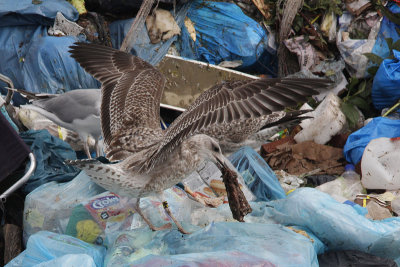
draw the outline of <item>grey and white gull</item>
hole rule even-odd
[[[91,158],[88,141],[89,135],[95,139],[96,155],[100,157],[99,138],[101,135],[100,109],[101,99],[101,93],[100,89],[76,89],[60,94],[48,94],[40,95],[20,90],[15,90],[18,92],[27,94],[40,99],[33,100],[31,104],[22,106],[24,107],[36,111],[60,126],[70,130],[75,131],[83,142],[86,155]]]
[[[152,230],[164,229],[154,226],[142,212],[139,205],[140,198],[152,195],[158,196],[163,203],[166,211],[182,233],[187,233],[171,213],[163,196],[162,192],[176,184],[193,171],[205,160],[210,160],[218,164],[224,164],[224,158],[217,140],[206,134],[217,135],[221,138],[233,131],[237,134],[247,135],[248,130],[259,118],[266,119],[271,123],[285,116],[284,107],[296,105],[298,101],[304,101],[307,97],[318,93],[317,88],[326,88],[330,81],[317,79],[267,79],[227,82],[215,85],[200,95],[187,110],[183,113],[163,132],[160,126],[160,102],[166,79],[156,68],[137,57],[127,53],[107,47],[92,44],[76,43],[70,50],[72,57],[76,59],[84,69],[102,83],[101,120],[102,131],[104,139],[106,158],[117,163],[101,160],[79,160],[66,162],[84,170],[99,185],[122,196],[136,199],[135,209],[143,218]]]

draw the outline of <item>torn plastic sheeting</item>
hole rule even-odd
[[[80,171],[71,166],[64,164],[65,159],[69,159],[73,160],[76,159],[76,154],[68,144],[60,139],[50,135],[48,131],[44,130],[38,131],[30,130],[19,134],[21,137],[27,145],[28,145],[35,156],[37,161],[37,166],[35,171],[23,188],[23,189],[27,194],[37,187],[50,181],[65,182],[70,180],[76,176]],[[26,169],[30,168],[26,165]]]
[[[32,25],[44,25],[51,26],[57,13],[59,10],[69,20],[77,21],[79,15],[76,9],[71,4],[64,0],[17,0],[19,1],[11,0],[2,0],[0,3],[0,27],[5,26]]]
[[[105,266],[188,266],[251,266],[255,265],[266,266],[318,266],[316,254],[311,240],[285,227],[275,224],[239,223],[224,223],[214,223],[189,235],[184,236],[176,230],[172,231],[161,231],[153,232],[149,230],[138,229],[132,231],[119,233],[113,245],[108,251],[105,261]]]
[[[238,171],[243,177],[246,184],[256,196],[258,200],[262,201],[266,201],[284,198],[286,197],[285,193],[272,169],[268,165],[263,158],[250,147],[243,147],[233,154],[229,156],[229,159]]]
[[[151,64],[155,65],[160,62],[167,52],[172,43],[177,39],[177,35],[171,38],[165,42],[161,42],[156,44],[151,44],[149,36],[145,25],[140,29],[138,29],[139,32],[136,39],[133,40],[134,44],[131,53],[141,58]],[[119,49],[123,41],[131,26],[134,19],[129,19],[125,20],[121,20],[112,22],[109,27],[111,39],[113,47]],[[184,20],[191,4],[191,2],[179,6],[177,11],[174,17],[179,27],[182,27],[184,23]]]
[[[372,50],[372,53],[376,54],[381,57],[384,58],[388,57],[390,55],[390,51],[386,41],[386,38],[391,38],[393,41],[393,43],[400,39],[400,34],[396,31],[400,30],[400,26],[392,22],[386,17],[384,16],[382,20],[380,29],[377,36],[375,44]],[[388,2],[387,8],[392,12],[396,14],[400,12],[400,8],[397,4],[392,2]]]
[[[371,140],[381,137],[386,137],[391,138],[400,136],[400,120],[395,120],[383,117],[376,117],[370,122],[368,124],[357,131],[352,133],[348,138],[343,150],[344,155],[347,161],[355,165],[361,160],[365,148]]]
[[[246,16],[236,4],[231,3],[196,0],[193,3],[189,11],[188,16],[195,26],[196,34],[196,41],[194,42],[187,31],[186,27],[182,27],[181,37],[177,45],[179,53],[182,57],[204,61],[216,65],[224,61],[230,61],[241,60],[243,63],[238,69],[247,71],[257,69],[263,73],[276,74],[277,65],[277,60],[274,60],[276,52],[275,45],[272,38],[269,38],[266,31],[254,20]]]
[[[96,267],[103,267],[103,258],[105,254],[105,249],[104,247],[92,245],[70,236],[58,234],[46,231],[41,231],[31,236],[27,244],[26,250],[21,253],[18,257],[13,260],[14,264],[11,261],[8,266],[10,267],[15,266],[29,267],[36,266],[65,266],[60,264],[51,265],[51,263],[64,262],[61,260],[69,260],[73,263],[80,258],[81,262],[77,266],[92,266],[83,264],[86,263],[94,263]],[[86,257],[89,257],[93,260],[91,261]],[[66,265],[70,267],[74,265]],[[20,266],[16,264],[21,263]]]
[[[78,38],[69,36],[59,37],[45,36],[47,37],[35,39],[31,41],[29,48],[25,57],[25,62],[22,68],[22,75],[25,89],[32,92],[55,93],[60,93],[71,90],[80,88],[100,88],[100,83],[83,69],[76,60],[71,57],[69,52],[69,48],[74,42],[78,41]]]
[[[15,88],[24,88],[22,69],[24,62],[24,58],[27,52],[31,40],[37,40],[47,35],[47,30],[45,26],[37,26],[30,25],[26,26],[20,26],[0,27],[0,53],[2,56],[2,64],[0,64],[0,73],[7,76],[13,81]],[[19,94],[14,94],[13,101],[14,99],[14,104],[21,104],[26,102]],[[3,87],[7,85],[2,83],[0,85],[0,90],[4,95],[8,91]]]
[[[327,246],[328,250],[357,250],[361,251],[385,258],[393,259],[400,264],[400,239],[398,238],[400,234],[400,218],[391,218],[380,221],[372,221],[359,214],[355,209],[348,205],[339,203],[327,194],[312,188],[301,188],[296,190],[285,199],[273,201],[266,203],[264,216],[273,220],[278,223],[286,225],[294,225],[304,227],[312,232],[316,236]]]
[[[383,60],[374,78],[373,82],[372,91],[371,95],[373,104],[376,109],[381,110],[385,108],[393,106],[400,98],[400,52],[396,50],[393,50],[394,55],[394,59],[387,59]]]

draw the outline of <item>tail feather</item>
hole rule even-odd
[[[302,120],[311,118],[313,117],[307,116],[300,116],[307,113],[312,111],[314,110],[297,110],[299,111],[295,111],[287,112],[286,115],[279,120],[274,122],[265,124],[260,130],[261,130],[275,126],[282,124],[299,124]]]

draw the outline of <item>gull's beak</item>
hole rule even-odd
[[[217,166],[219,167],[219,169],[226,167],[225,160],[225,158],[220,154],[216,154],[218,155],[213,155]]]

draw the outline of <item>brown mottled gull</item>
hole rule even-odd
[[[218,142],[204,133],[228,134],[228,128],[238,132],[247,132],[246,127],[258,118],[264,116],[271,121],[278,120],[285,114],[282,110],[287,106],[295,105],[299,101],[303,101],[306,97],[317,93],[316,88],[328,86],[327,80],[309,79],[265,79],[246,81],[225,82],[214,86],[200,95],[189,108],[176,119],[167,130],[162,132],[159,121],[159,108],[165,82],[163,75],[152,66],[139,58],[127,53],[107,47],[97,45],[80,43],[71,47],[70,52],[83,68],[102,83],[101,121],[107,159],[121,161],[117,163],[109,164],[94,160],[68,162],[84,170],[94,181],[108,190],[129,197],[137,198],[136,210],[153,230],[157,230],[142,213],[139,206],[140,198],[155,194],[162,198],[163,190],[170,188],[196,169],[206,159],[220,163],[224,161]],[[166,211],[176,224],[181,232],[185,232],[165,204]]]

